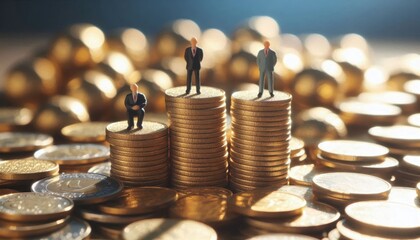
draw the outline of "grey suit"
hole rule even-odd
[[[257,63],[259,67],[260,74],[259,85],[259,93],[262,93],[264,89],[264,81],[265,75],[267,75],[268,83],[268,88],[270,93],[273,93],[274,89],[273,71],[277,61],[276,53],[270,49],[268,51],[267,56],[265,53],[265,49],[261,49],[263,50],[260,50],[257,56]]]

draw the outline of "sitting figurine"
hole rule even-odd
[[[134,117],[136,116],[138,117],[137,122],[137,127],[142,130],[143,126],[142,125],[145,112],[144,109],[145,105],[146,107],[147,102],[146,98],[144,94],[138,92],[138,86],[135,84],[131,84],[130,87],[131,93],[126,95],[125,102],[125,106],[127,110],[128,124],[127,130],[131,130],[134,126]]]

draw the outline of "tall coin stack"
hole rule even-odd
[[[166,186],[169,178],[168,145],[168,129],[166,125],[161,123],[145,121],[143,123],[143,129],[135,128],[131,130],[126,130],[127,126],[126,120],[109,124],[106,128],[106,138],[110,145],[111,176],[121,181],[126,185],[137,186]]]
[[[228,157],[226,133],[226,115],[225,92],[219,89],[208,87],[201,87],[201,94],[185,94],[185,87],[179,87],[166,90],[165,94],[166,106],[170,122],[170,136],[171,172],[172,170],[171,182],[173,187],[181,189],[193,187],[205,187],[216,186],[223,187],[227,185],[227,161]]]
[[[231,115],[232,121],[231,126],[230,171],[230,188],[236,192],[252,190],[257,188],[275,185],[280,186],[288,183],[288,172],[290,164],[290,148],[289,144],[291,137],[291,103],[292,97],[289,93],[274,91],[274,97],[270,97],[268,93],[264,93],[259,99],[255,91],[240,91],[232,94],[231,107]]]

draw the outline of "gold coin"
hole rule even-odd
[[[256,127],[261,128],[270,128],[273,130],[282,130],[288,128],[290,128],[291,122],[291,121],[290,117],[287,117],[281,120],[269,122],[263,122],[256,120],[251,120],[243,118],[232,116],[231,115],[231,120],[232,124],[235,124],[235,126],[242,125],[245,127],[243,128],[250,126],[249,130],[251,130]]]
[[[53,143],[53,139],[50,135],[35,133],[30,133],[20,132],[22,133],[14,132],[4,132],[0,134],[0,152],[7,153],[11,152],[34,151],[41,148],[51,145]]]
[[[240,131],[260,133],[262,135],[267,133],[268,132],[275,132],[275,133],[279,132],[283,132],[291,129],[291,120],[288,120],[281,123],[277,126],[268,126],[265,124],[260,124],[244,122],[236,122],[232,119],[231,123],[232,129],[235,129],[235,131]],[[271,122],[270,125],[272,125]]]
[[[290,155],[290,150],[289,146],[288,139],[284,140],[284,142],[278,142],[272,143],[265,145],[265,143],[261,144],[256,144],[251,141],[246,141],[244,140],[240,141],[237,139],[232,139],[231,137],[231,147],[235,149],[236,151],[240,151],[239,149],[255,153],[254,155],[257,155],[264,154],[264,151],[270,152],[274,154],[275,151],[277,153],[274,155],[283,155],[289,153]]]
[[[232,94],[232,101],[235,102],[245,105],[254,106],[256,107],[261,106],[280,106],[291,101],[292,99],[292,95],[288,93],[278,91],[274,91],[274,97],[269,96],[268,93],[264,92],[262,96],[259,98],[255,96],[255,92],[253,91],[240,91]]]
[[[131,140],[129,141],[125,140],[115,139],[108,137],[106,138],[109,143],[113,146],[119,146],[131,148],[135,148],[137,147],[144,148],[152,146],[167,146],[168,144],[168,139],[167,135],[162,137],[149,140]]]
[[[32,237],[48,234],[60,229],[66,225],[69,221],[70,217],[65,218],[57,220],[51,222],[41,223],[30,223],[23,225],[21,223],[11,222],[0,222],[0,236],[7,239],[14,238],[34,238]]]
[[[289,146],[290,135],[290,131],[289,133],[284,135],[285,136],[271,137],[259,137],[243,135],[235,134],[233,133],[231,136],[231,141],[234,141],[241,144],[248,144],[251,142],[255,142],[255,144],[270,146],[282,146],[286,145]]]
[[[260,176],[245,174],[233,171],[230,171],[229,175],[232,180],[233,178],[235,182],[238,183],[251,186],[252,185],[256,186],[262,185],[260,186],[266,187],[268,182],[269,183],[278,183],[288,178],[287,173],[287,171],[285,174],[277,176],[270,176],[268,175],[264,176]]]
[[[226,106],[224,103],[222,106],[213,108],[205,109],[193,109],[195,110],[189,109],[177,109],[179,108],[168,109],[168,113],[170,116],[173,115],[181,115],[200,116],[211,116],[219,114],[226,113]]]
[[[340,103],[338,107],[341,112],[352,115],[356,115],[376,117],[393,117],[397,116],[401,114],[401,108],[389,104],[379,103],[371,103],[363,102],[355,100],[350,100],[348,101],[344,101]]]
[[[202,181],[207,182],[219,182],[224,180],[227,176],[227,172],[225,171],[220,171],[222,172],[214,173],[209,175],[199,176],[194,176],[188,175],[190,176],[177,174],[174,171],[172,175],[172,180],[178,180],[184,182],[198,182]]]
[[[123,190],[121,195],[117,198],[99,205],[98,208],[101,212],[108,214],[115,215],[136,215],[148,213],[157,211],[163,209],[167,207],[176,201],[178,196],[176,191],[167,188],[155,187],[142,187],[138,188],[132,188]]]
[[[267,166],[250,166],[237,163],[234,160],[230,159],[229,162],[229,166],[230,164],[231,168],[239,169],[249,171],[274,171],[272,172],[280,171],[284,170],[284,169],[289,167],[289,164],[285,164],[284,166],[277,166],[275,167],[271,166],[265,167]]]
[[[18,126],[23,126],[29,124],[32,119],[33,119],[33,115],[32,111],[26,108],[13,108],[7,107],[9,108],[0,108],[0,131],[3,132],[12,130],[13,127]]]
[[[319,174],[325,173],[326,171],[327,170],[318,167],[318,168],[313,164],[307,164],[305,165],[300,165],[292,167],[289,172],[290,180],[291,183],[293,184],[307,186],[311,186],[313,177]]]
[[[269,111],[262,111],[248,110],[244,110],[239,108],[231,107],[230,114],[231,112],[231,115],[241,116],[260,117],[276,117],[287,116],[291,114],[291,108],[280,108],[275,111],[272,110],[272,109]]]
[[[166,147],[161,148],[157,150],[147,151],[137,151],[139,152],[127,151],[121,150],[113,146],[110,150],[111,155],[125,156],[128,157],[143,157],[154,156],[159,155],[164,153],[168,153],[168,148]]]
[[[50,221],[64,218],[69,216],[74,206],[73,201],[65,197],[55,196],[47,194],[27,192],[22,192],[20,193],[13,193],[6,195],[0,197],[0,218],[10,221],[25,222],[31,222]]]
[[[233,194],[231,191],[225,188],[217,187],[198,187],[200,188],[195,188],[183,189],[178,191],[179,196],[182,197],[192,195],[211,196],[215,196],[219,198],[226,199],[230,198]]]
[[[287,110],[291,109],[291,102],[286,102],[282,104],[279,104],[275,106],[268,105],[266,106],[260,106],[256,107],[251,105],[243,104],[233,100],[231,102],[231,108],[232,108],[245,111],[262,112],[269,112],[283,110]]]
[[[118,146],[114,145],[113,144],[112,149],[120,152],[129,152],[133,154],[131,155],[138,155],[142,153],[147,154],[149,154],[149,152],[161,151],[168,150],[168,144],[164,144],[160,145],[161,144],[153,146],[145,147],[132,147]]]
[[[223,136],[219,136],[211,138],[186,138],[174,136],[171,136],[171,141],[183,143],[198,144],[202,144],[220,142],[227,142],[227,140],[226,136],[222,135]]]
[[[206,115],[200,116],[201,115],[196,115],[194,116],[182,114],[168,113],[170,119],[175,119],[179,121],[185,120],[190,121],[196,121],[212,119],[222,119],[226,118],[226,112],[222,112],[220,113],[214,114],[210,116]]]
[[[0,161],[0,179],[9,180],[36,180],[51,176],[57,174],[59,170],[58,164],[50,161],[31,159],[24,159],[20,160],[16,160]]]
[[[267,177],[282,176],[286,174],[287,174],[288,170],[289,170],[288,165],[282,164],[284,165],[269,166],[272,167],[276,167],[280,166],[284,168],[283,169],[275,171],[253,171],[240,168],[231,167],[230,170],[230,171],[233,175],[234,173],[239,174],[250,176],[261,177]]]
[[[317,202],[307,202],[307,206],[302,210],[302,214],[293,219],[258,219],[248,218],[245,220],[247,224],[262,229],[273,232],[283,232],[307,234],[315,232],[320,232],[324,231],[333,227],[340,217],[340,213],[334,208],[326,204],[321,203]]]
[[[179,155],[181,155],[178,153],[190,154],[188,153],[197,154],[208,155],[207,159],[208,158],[211,158],[215,156],[219,156],[223,153],[224,154],[226,154],[227,150],[227,142],[226,144],[220,147],[212,148],[187,148],[183,147],[171,146],[171,152]]]
[[[175,131],[179,131],[179,129],[187,128],[190,129],[217,129],[226,128],[227,123],[226,122],[225,120],[221,120],[217,123],[209,125],[201,124],[198,121],[197,124],[191,124],[183,123],[173,122],[170,124],[170,128],[171,130],[174,129]]]
[[[169,162],[166,156],[165,158],[150,159],[150,160],[140,161],[137,159],[143,159],[141,158],[132,158],[130,161],[130,158],[124,159],[125,160],[111,158],[112,166],[131,167],[135,169],[147,167],[156,166],[169,163]]]
[[[171,159],[175,160],[179,160],[181,162],[186,162],[184,163],[193,162],[200,162],[202,163],[207,162],[211,163],[218,162],[222,162],[226,161],[228,156],[228,152],[227,151],[223,151],[218,153],[212,153],[198,154],[183,152],[177,152],[173,151],[172,153],[171,151]]]
[[[280,131],[269,131],[263,132],[246,130],[238,128],[234,125],[231,125],[230,131],[231,129],[231,134],[240,135],[244,135],[258,137],[272,137],[283,136],[286,134],[290,134],[291,128],[286,128]]]
[[[371,137],[380,142],[385,143],[389,143],[397,145],[401,145],[405,147],[420,147],[420,127],[416,127],[405,125],[395,125],[393,126],[379,126],[370,128],[368,132]]]
[[[70,198],[77,204],[83,204],[103,202],[112,198],[119,194],[123,187],[123,185],[118,181],[112,178],[103,175],[92,173],[71,173],[69,174],[61,174],[58,176],[46,178],[35,182],[31,187],[31,191],[39,193],[45,193]]]
[[[404,156],[401,162],[401,167],[406,168],[404,169],[410,170],[413,172],[415,172],[420,173],[420,156],[416,156],[409,155],[405,156]]]
[[[329,141],[325,141],[318,144],[318,148],[322,156],[336,160],[349,161],[379,161],[384,160],[385,156],[390,152],[387,148],[377,144],[367,142],[347,140],[331,140]]]
[[[230,158],[234,161],[239,164],[251,166],[258,166],[269,167],[273,167],[286,164],[288,161],[288,156],[286,155],[282,157],[279,157],[275,160],[268,161],[263,157],[259,159],[254,157],[250,157],[250,159],[242,158],[243,157],[238,157],[231,152]],[[285,162],[284,159],[287,159]]]
[[[136,171],[129,172],[125,169],[121,170],[113,167],[111,169],[111,175],[117,175],[122,179],[137,179],[156,180],[161,179],[166,177],[167,176],[169,171],[168,166],[164,165],[165,166],[159,166],[160,168],[155,170],[151,170],[149,171],[145,170],[140,172]]]
[[[254,124],[258,124],[257,123],[271,126],[274,124],[272,123],[276,123],[280,122],[281,123],[290,120],[290,113],[282,115],[276,116],[267,117],[263,116],[263,117],[258,116],[254,116],[242,115],[232,113],[231,116],[231,118],[235,120],[235,122],[253,122]]]
[[[209,109],[213,108],[220,107],[223,105],[225,105],[225,99],[222,99],[222,100],[210,103],[196,104],[197,103],[191,104],[180,103],[172,102],[167,100],[166,103],[166,108],[170,113],[171,111],[171,109],[176,109],[195,110]]]
[[[269,187],[267,188],[272,190],[289,193],[299,196],[303,198],[308,202],[312,202],[313,198],[312,188],[304,186],[292,185],[287,185],[277,188]]]
[[[226,125],[224,125],[219,127],[213,128],[205,128],[199,129],[181,128],[174,128],[170,129],[171,132],[175,132],[191,134],[195,135],[206,134],[217,132],[223,132],[227,130]]]
[[[63,237],[64,236],[72,236],[73,239],[84,239],[88,238],[91,233],[92,230],[90,226],[87,222],[77,218],[72,217],[65,226],[54,232],[48,235],[44,235],[41,239],[59,239]]]
[[[139,221],[131,224],[124,228],[122,235],[123,239],[126,240],[151,239],[151,235],[155,236],[159,236],[159,240],[189,239],[187,240],[217,240],[217,235],[216,231],[207,225],[196,221],[190,220],[166,219],[161,218],[159,219],[151,219]]]
[[[183,186],[191,187],[218,186],[220,186],[227,183],[227,174],[226,177],[220,176],[216,179],[202,179],[196,180],[198,179],[184,179],[176,178],[173,176],[172,175],[171,182],[172,184],[185,185]]]
[[[271,218],[282,217],[297,216],[301,214],[303,209],[306,205],[306,200],[302,198],[292,194],[280,192],[262,190],[249,192],[239,193],[234,194],[228,201],[228,203],[232,210],[240,214],[251,217],[256,217]]]
[[[410,115],[407,119],[407,122],[411,125],[416,127],[420,127],[420,113],[418,113]]]
[[[218,226],[230,223],[239,217],[228,209],[227,200],[213,195],[188,195],[175,202],[175,203],[170,209],[170,216],[174,218],[178,218],[194,220],[208,224],[212,226]]]
[[[192,169],[187,170],[178,168],[174,165],[173,167],[172,165],[172,174],[175,175],[179,175],[189,177],[207,177],[209,176],[222,174],[222,175],[226,174],[227,170],[227,166],[225,164],[221,164],[218,166],[208,168],[208,171],[191,171]]]
[[[383,91],[379,92],[363,92],[358,95],[357,99],[358,99],[365,102],[376,102],[389,104],[394,105],[399,107],[404,110],[402,111],[407,111],[409,112],[416,108],[415,106],[417,100],[415,96],[411,94],[405,92],[397,91]]]
[[[165,124],[156,122],[144,121],[142,129],[134,128],[131,130],[126,130],[127,126],[128,126],[126,121],[119,121],[121,122],[116,122],[109,124],[106,128],[106,135],[114,139],[129,140],[148,140],[161,137],[168,135],[168,128]]]
[[[245,239],[248,240],[285,240],[289,239],[298,240],[315,240],[317,239],[309,236],[297,234],[278,233],[275,234],[265,234]]]
[[[383,201],[361,201],[363,202],[358,202],[348,205],[345,209],[345,213],[350,220],[358,226],[363,227],[368,227],[374,232],[384,233],[389,232],[404,234],[418,234],[420,230],[420,209],[415,207],[399,203]]]
[[[59,164],[66,165],[84,164],[101,162],[109,158],[109,148],[103,145],[97,144],[85,144],[71,144],[55,145],[44,148],[39,150],[34,153],[34,158],[41,160],[46,160],[53,161]]]
[[[200,144],[196,143],[197,144],[189,143],[184,143],[175,141],[171,141],[171,145],[181,149],[202,149],[217,148],[222,147],[226,145],[226,141],[222,141],[211,143],[204,143]]]
[[[155,217],[158,217],[156,213],[152,213],[139,215],[135,216],[124,216],[114,215],[102,213],[96,211],[83,208],[78,208],[76,212],[78,216],[88,221],[92,222],[105,224],[124,225],[132,223],[137,221]]]
[[[157,180],[146,180],[148,181],[143,180],[131,179],[129,180],[121,179],[120,180],[118,176],[112,176],[115,178],[119,180],[124,183],[124,186],[129,187],[148,187],[152,186],[161,187],[167,187],[168,185],[169,178],[164,178]]]
[[[346,162],[334,160],[323,157],[319,154],[317,154],[314,160],[321,165],[331,168],[346,171],[351,171],[370,174],[389,174],[393,172],[398,169],[399,163],[395,158],[385,157],[385,160],[381,162],[368,162],[362,161],[350,162]]]
[[[167,89],[165,92],[165,98],[169,100],[174,102],[191,103],[203,104],[207,103],[211,103],[216,101],[220,101],[221,99],[225,98],[225,92],[221,89],[205,86],[201,86],[201,94],[193,94],[195,93],[187,94],[184,92],[186,91],[185,87],[178,87]]]
[[[417,197],[416,190],[415,188],[405,187],[399,187],[393,186],[389,194],[387,201],[391,202],[395,202],[410,205],[419,208],[420,208],[420,198]]]
[[[293,154],[303,149],[304,149],[305,145],[304,141],[298,138],[292,136],[292,137],[290,141],[290,145],[292,153]]]
[[[168,158],[168,154],[167,152],[163,152],[161,153],[156,155],[150,156],[143,156],[137,157],[127,156],[116,154],[111,154],[110,157],[111,158],[115,160],[121,161],[126,162],[124,161],[135,162],[148,162],[156,160],[166,159]]]
[[[251,162],[254,163],[253,165],[257,164],[268,165],[274,165],[278,163],[283,161],[285,159],[289,158],[289,154],[286,150],[283,155],[270,155],[262,156],[250,154],[245,154],[240,152],[236,152],[236,149],[232,148],[230,150],[230,156],[235,159],[238,160],[238,163],[242,162],[247,163],[252,166]]]
[[[126,172],[128,176],[132,173],[153,173],[151,172],[157,173],[161,171],[163,171],[163,169],[167,169],[168,163],[167,161],[163,161],[160,163],[156,163],[153,165],[146,165],[141,162],[140,161],[139,165],[133,164],[134,165],[128,164],[122,164],[118,162],[113,162],[111,167],[111,171],[119,171]]]
[[[105,141],[106,131],[105,133],[106,126],[110,124],[109,122],[85,122],[81,123],[77,123],[69,125],[61,129],[61,134],[71,141],[76,142],[98,142]]]
[[[190,133],[176,132],[178,131],[171,130],[170,134],[171,138],[174,137],[178,137],[192,139],[198,139],[213,138],[217,137],[226,136],[226,131],[215,132],[211,133],[198,134]]]
[[[111,164],[111,162],[104,162],[91,167],[88,171],[90,173],[96,173],[101,174],[106,176],[110,176]]]
[[[212,171],[218,170],[222,168],[226,169],[228,165],[227,161],[207,163],[208,162],[195,162],[197,163],[191,162],[180,162],[176,160],[174,160],[171,165],[173,171],[178,170],[192,172],[207,172],[207,170]]]
[[[284,156],[290,154],[290,148],[284,147],[286,148],[278,148],[268,149],[266,148],[267,151],[263,151],[263,149],[258,150],[254,149],[244,149],[245,147],[238,144],[232,143],[231,144],[231,149],[230,147],[231,152],[235,152],[239,154],[242,154],[252,156],[257,156],[266,158],[268,162],[270,160],[269,157],[272,156],[274,160]]]
[[[365,174],[345,172],[334,172],[330,173],[326,173],[317,175],[313,178],[313,190],[316,195],[327,194],[334,197],[344,199],[370,200],[387,198],[388,195],[391,189],[391,185],[386,181],[377,177]]]
[[[215,118],[211,118],[198,120],[192,119],[193,120],[187,119],[182,119],[172,118],[170,119],[170,123],[175,125],[178,124],[182,124],[201,125],[216,125],[220,123],[221,122],[226,122],[226,117],[224,116],[225,117]]]

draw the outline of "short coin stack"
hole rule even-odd
[[[205,187],[216,186],[223,187],[227,185],[227,161],[228,157],[226,133],[226,115],[225,92],[219,89],[208,87],[201,87],[201,94],[185,94],[185,87],[178,87],[166,90],[165,94],[166,106],[170,122],[170,129],[171,169],[172,173],[171,180],[172,186],[179,189],[194,187]]]
[[[294,137],[292,137],[290,141],[290,145],[291,153],[290,152],[291,166],[305,164],[307,159],[307,155],[305,149],[305,145],[304,141],[298,138]]]
[[[145,121],[143,123],[143,129],[136,128],[131,130],[126,130],[127,126],[127,122],[122,121],[111,124],[106,127],[106,136],[107,140],[110,144],[111,176],[121,181],[126,185],[137,186],[166,186],[168,181],[169,174],[168,155],[168,129],[166,125],[161,123]]]
[[[268,93],[264,93],[261,98],[257,98],[254,91],[241,91],[233,93],[231,101],[231,114],[232,122],[231,126],[230,171],[230,187],[235,191],[245,191],[267,186],[278,185],[278,186],[287,184],[290,161],[290,149],[289,142],[291,139],[291,105],[292,96],[287,93],[276,91],[274,93],[275,97],[270,97]]]

